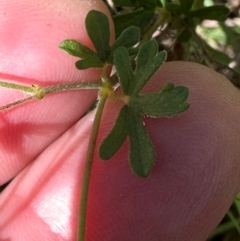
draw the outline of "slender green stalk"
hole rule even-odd
[[[30,97],[23,98],[19,100],[12,102],[3,106],[0,106],[0,111],[9,109],[13,107],[24,103],[31,100],[36,99],[36,96],[28,96]]]
[[[0,111],[3,110],[9,109],[16,106],[35,99],[42,99],[47,95],[53,93],[60,92],[77,90],[84,89],[100,89],[102,85],[102,81],[100,79],[99,81],[92,83],[85,82],[81,83],[74,83],[60,84],[44,87],[39,86],[35,85],[28,86],[24,85],[0,81],[0,87],[3,87],[22,91],[31,94],[31,96],[25,97],[19,100],[10,103],[0,107]]]
[[[229,222],[219,225],[209,237],[210,238],[212,238],[218,235],[223,234],[235,228],[236,228],[236,223],[234,223],[231,221],[230,220]],[[236,219],[237,224],[240,225],[240,219],[238,219],[240,218]]]
[[[141,41],[139,46],[140,46],[152,38],[152,35],[156,32],[158,28],[164,25],[164,23],[168,22],[169,21],[171,17],[169,13],[165,10],[159,8],[158,10],[157,8],[158,18],[158,19],[145,34],[144,32],[144,35]]]
[[[17,84],[7,82],[1,81],[0,82],[0,86],[3,87],[13,89],[20,90],[26,92],[33,93],[33,88],[32,86],[28,86]]]
[[[99,79],[99,81],[91,83],[86,82],[80,83],[73,83],[61,84],[45,87],[44,90],[46,95],[50,93],[56,92],[60,92],[72,90],[87,89],[100,89],[102,85],[102,83]]]
[[[81,194],[80,207],[79,214],[78,229],[77,240],[80,241],[85,241],[86,222],[87,206],[87,202],[89,190],[90,179],[93,160],[94,153],[96,142],[99,127],[103,110],[108,94],[103,87],[99,92],[99,100],[95,116],[91,133],[88,148],[85,167],[83,177],[82,190]]]
[[[227,212],[227,215],[231,221],[235,226],[235,227],[239,234],[240,236],[240,230],[239,223],[238,223],[236,218],[234,216],[230,210]]]

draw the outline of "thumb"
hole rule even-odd
[[[1,60],[0,69],[0,79],[4,81],[29,85],[35,84],[44,86],[58,83],[69,82],[94,81],[99,79],[99,71],[93,69],[84,71],[79,71],[74,68],[74,63],[77,59],[67,55],[58,49],[59,43],[65,39],[70,38],[75,39],[91,47],[92,46],[86,32],[84,22],[86,15],[88,11],[95,8],[108,14],[103,2],[94,0],[86,1],[69,0],[59,1],[58,0],[48,1],[37,0],[33,2],[29,0],[18,1],[14,0],[0,2],[0,9],[1,19],[0,32],[1,36],[0,43],[0,56]],[[16,107],[6,111],[0,112],[0,130],[1,134],[0,145],[0,185],[12,178],[45,148],[81,117],[86,111],[96,97],[96,91],[85,91],[69,92],[55,94],[48,96],[40,101],[33,101]],[[0,106],[23,97],[23,93],[7,89],[0,88],[1,99]]]

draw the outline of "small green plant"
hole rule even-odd
[[[157,92],[142,94],[141,90],[165,61],[167,56],[165,51],[158,52],[158,43],[154,40],[150,40],[139,47],[132,47],[140,42],[140,38],[139,29],[135,27],[130,27],[124,30],[119,36],[113,45],[109,47],[110,34],[108,18],[103,13],[93,10],[88,13],[85,21],[87,32],[94,45],[96,52],[81,44],[73,40],[66,40],[61,43],[59,47],[71,55],[81,58],[75,64],[78,69],[84,69],[93,67],[102,69],[98,104],[88,149],[86,165],[84,174],[83,187],[80,207],[78,240],[83,241],[85,236],[86,210],[91,168],[96,139],[101,117],[105,102],[107,98],[113,98],[123,102],[123,106],[120,111],[116,121],[115,125],[109,134],[103,141],[99,149],[99,155],[101,159],[106,160],[110,159],[119,149],[128,136],[130,144],[129,159],[130,166],[133,172],[140,177],[147,177],[149,174],[155,162],[155,152],[154,147],[146,132],[142,118],[143,116],[156,117],[172,116],[184,112],[190,107],[186,101],[188,96],[188,88],[183,86],[175,86],[171,83],[166,84],[162,89]],[[123,94],[117,95],[114,88],[114,83],[112,78],[107,76],[106,71],[108,67],[114,65],[116,68],[116,72]],[[134,54],[134,69],[130,56]]]
[[[110,38],[109,20],[103,13],[93,10],[88,13],[85,22],[87,32],[94,46],[94,50],[72,39],[67,39],[60,43],[59,48],[71,55],[80,58],[75,64],[76,69],[101,68],[101,78],[95,83],[69,83],[43,87],[34,85],[28,86],[4,82],[0,82],[0,86],[8,88],[20,90],[29,94],[27,97],[0,107],[1,111],[34,99],[42,99],[49,94],[68,90],[85,89],[98,89],[98,99],[95,117],[89,142],[84,173],[78,227],[78,241],[84,241],[85,237],[87,202],[94,149],[98,148],[99,156],[103,161],[111,159],[127,138],[129,142],[129,164],[132,172],[138,177],[145,178],[150,174],[155,162],[155,152],[154,145],[151,141],[144,126],[143,117],[160,117],[173,116],[186,111],[189,107],[187,100],[189,92],[186,86],[176,86],[172,83],[168,83],[160,90],[150,93],[142,93],[143,88],[155,73],[167,59],[167,53],[175,53],[169,60],[189,60],[201,63],[211,67],[213,63],[230,71],[238,71],[239,66],[234,70],[228,67],[231,60],[226,54],[212,48],[202,38],[196,30],[204,19],[223,21],[227,18],[229,11],[225,6],[216,5],[212,6],[204,6],[204,0],[182,0],[178,1],[156,0],[113,0],[113,18],[117,39],[111,46],[109,42]],[[101,118],[105,103],[109,97],[122,102],[123,106],[119,112],[116,122],[113,128],[97,148],[96,141]],[[172,47],[159,44],[169,38],[175,39]],[[109,67],[115,67],[116,72],[109,76]],[[118,94],[115,89],[119,84],[122,90],[122,94]],[[162,31],[152,38],[156,31],[164,26]],[[115,7],[122,9],[116,12]],[[159,48],[166,49],[159,52]]]
[[[97,68],[101,68],[101,79],[95,83],[74,83],[43,87],[33,85],[29,86],[0,82],[0,86],[20,90],[31,94],[30,96],[15,102],[6,105],[0,108],[7,109],[33,99],[41,99],[50,93],[68,90],[85,89],[99,89],[97,108],[89,143],[83,180],[83,187],[81,197],[78,232],[78,241],[84,241],[86,220],[87,202],[91,170],[97,135],[105,102],[109,98],[113,98],[123,103],[114,127],[101,144],[99,148],[99,155],[102,160],[108,160],[116,153],[126,139],[128,138],[130,143],[129,157],[129,161],[132,172],[140,177],[147,177],[150,173],[155,161],[155,152],[154,147],[145,129],[142,117],[160,117],[177,115],[185,111],[189,108],[189,104],[186,102],[189,92],[187,87],[181,86],[175,87],[173,83],[167,83],[160,91],[145,94],[141,93],[142,89],[154,74],[161,66],[165,61],[167,57],[166,51],[158,52],[158,43],[154,40],[150,40],[140,45],[140,32],[139,28],[131,26],[123,31],[112,45],[109,45],[110,35],[109,22],[107,16],[100,12],[93,10],[87,14],[85,22],[87,32],[95,48],[95,51],[80,43],[74,40],[68,39],[59,44],[59,48],[65,51],[69,54],[81,58],[75,64],[77,69]],[[116,78],[122,89],[123,94],[119,95],[115,92]],[[116,66],[116,73],[111,76],[106,75],[110,66]]]

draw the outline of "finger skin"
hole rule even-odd
[[[64,40],[70,38],[75,39],[93,48],[87,35],[84,22],[87,12],[92,9],[97,9],[105,12],[109,16],[108,12],[102,1],[97,1],[91,0],[87,1],[69,0],[46,1],[40,0],[33,1],[29,0],[11,1],[1,1],[0,6],[0,14],[1,18],[0,29],[0,35],[2,36],[0,40],[0,80],[29,85],[38,85],[43,86],[70,82],[95,81],[99,79],[99,70],[92,70],[79,71],[74,66],[77,58],[68,55],[58,49],[58,45]],[[51,143],[78,120],[85,113],[96,97],[97,92],[93,90],[84,90],[53,94],[40,101],[33,101],[5,111],[0,111],[0,185],[11,179]],[[4,88],[0,88],[0,106],[21,98],[25,95],[19,91],[15,91]],[[111,23],[111,32],[114,33]]]
[[[94,241],[98,240],[111,241],[129,240],[138,241],[173,241],[184,240],[205,241],[210,233],[219,222],[231,204],[239,188],[240,167],[238,163],[240,146],[238,120],[240,115],[239,110],[239,91],[228,82],[224,77],[205,67],[194,63],[180,62],[173,62],[165,64],[153,78],[145,90],[151,91],[159,89],[167,82],[172,82],[176,85],[187,85],[190,90],[189,102],[191,106],[189,110],[181,115],[169,118],[152,119],[148,118],[144,119],[148,133],[152,140],[157,152],[156,164],[148,178],[142,179],[132,174],[129,167],[127,158],[128,148],[128,142],[124,143],[120,150],[110,161],[106,162],[99,160],[96,149],[92,172],[88,205],[86,241]],[[3,193],[1,198],[0,227],[2,239],[18,240],[21,236],[26,240],[39,240],[40,236],[44,240],[75,240],[78,204],[81,188],[81,182],[88,139],[94,114],[93,112],[83,119],[43,152],[36,161],[17,177]],[[97,146],[113,125],[122,103],[114,101],[108,101],[101,124]]]

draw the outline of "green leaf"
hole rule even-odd
[[[137,56],[136,63],[136,68],[134,72],[135,79],[135,83],[131,82],[132,83],[131,88],[129,91],[130,94],[139,92],[144,87],[147,82],[154,74],[166,60],[167,56],[167,55],[166,51],[162,51],[158,54],[158,45],[156,41],[155,40],[151,40],[147,42],[140,48],[140,49]]]
[[[87,58],[86,58],[82,60],[77,61],[75,64],[76,68],[79,69],[97,68],[102,68],[104,64],[97,58],[91,57]]]
[[[114,4],[117,6],[122,7],[120,6],[128,7],[132,7],[148,9],[154,10],[157,6],[161,6],[161,4],[159,0],[147,0],[149,1],[143,0],[113,0]]]
[[[85,69],[93,67],[98,68],[104,67],[103,66],[103,62],[100,60],[95,52],[86,46],[81,44],[74,40],[64,40],[64,41],[60,43],[59,48],[65,51],[69,54],[73,56],[75,56],[81,58],[81,60],[77,61],[75,64],[75,66],[79,69]]]
[[[126,127],[127,129],[127,122],[128,110],[128,106],[126,105],[124,106],[123,106],[116,121],[115,125],[111,131],[101,144],[100,146],[99,153],[100,158],[104,160],[108,160],[109,159],[117,152],[124,142],[127,136]]]
[[[181,6],[178,4],[173,3],[169,2],[166,2],[165,7],[166,10],[177,15],[181,15],[183,12]]]
[[[136,0],[113,0],[113,3],[117,6],[122,7],[120,6],[130,7],[134,7],[135,5]]]
[[[141,7],[148,10],[155,10],[156,8],[156,7],[160,5],[160,1],[158,0],[137,0],[136,3],[136,7],[140,7],[139,8]]]
[[[181,43],[185,43],[189,41],[192,36],[191,30],[190,32],[188,29],[184,29],[179,35],[177,38],[177,42]]]
[[[82,58],[94,57],[97,58],[97,54],[92,50],[86,46],[74,40],[68,39],[63,41],[59,44],[59,48],[63,50],[69,54],[73,56],[79,57]]]
[[[111,53],[109,58],[108,63],[113,63],[113,54],[116,49],[121,46],[125,47],[126,48],[130,50],[128,51],[130,55],[136,53],[136,48],[132,48],[133,45],[137,44],[140,40],[140,32],[139,28],[132,26],[122,32],[122,33],[111,47]],[[134,52],[131,50],[135,50]]]
[[[126,48],[129,48],[136,44],[140,41],[140,29],[136,27],[132,26],[124,30],[115,42],[111,47],[112,52],[113,51],[119,47],[122,46]]]
[[[174,87],[173,83],[167,83],[161,91],[153,93],[131,96],[129,105],[133,108],[137,110],[142,114],[148,116],[154,117],[158,117],[171,116],[179,114],[185,111],[189,108],[189,104],[186,101],[189,95],[189,91],[187,87],[181,86]]]
[[[180,0],[181,8],[184,13],[187,13],[191,8],[194,1],[195,0]]]
[[[122,47],[119,47],[114,53],[114,62],[122,89],[124,93],[124,94],[128,95],[129,91],[129,88],[131,81],[134,81],[133,77],[133,73],[131,64],[131,60],[129,56],[129,54],[126,48]]]
[[[129,160],[132,171],[137,175],[141,177],[147,177],[149,174],[154,164],[155,160],[155,150],[153,145],[150,139],[149,138],[140,115],[136,113],[134,109],[129,109],[127,129],[127,132],[129,136],[130,146]]]
[[[148,11],[141,9],[143,10],[138,10],[128,13],[114,16],[113,19],[115,27],[115,32],[117,37],[127,28],[131,26],[135,26],[142,30],[144,30],[150,23],[155,14],[155,12],[153,11]]]
[[[91,10],[87,15],[86,20],[85,18],[85,23],[87,31],[88,34],[97,52],[98,57],[104,62],[108,59],[110,52],[109,39],[110,41],[110,33],[109,22],[107,16],[101,12],[95,10]]]
[[[232,59],[225,53],[218,50],[214,49],[205,42],[203,42],[203,44],[207,51],[210,53],[211,59],[218,63],[223,64],[221,65],[229,66],[229,65],[232,61]]]
[[[213,6],[207,7],[193,11],[188,12],[187,16],[194,17],[194,18],[207,19],[212,20],[225,21],[229,12],[229,9],[226,7],[222,5],[217,5]]]

